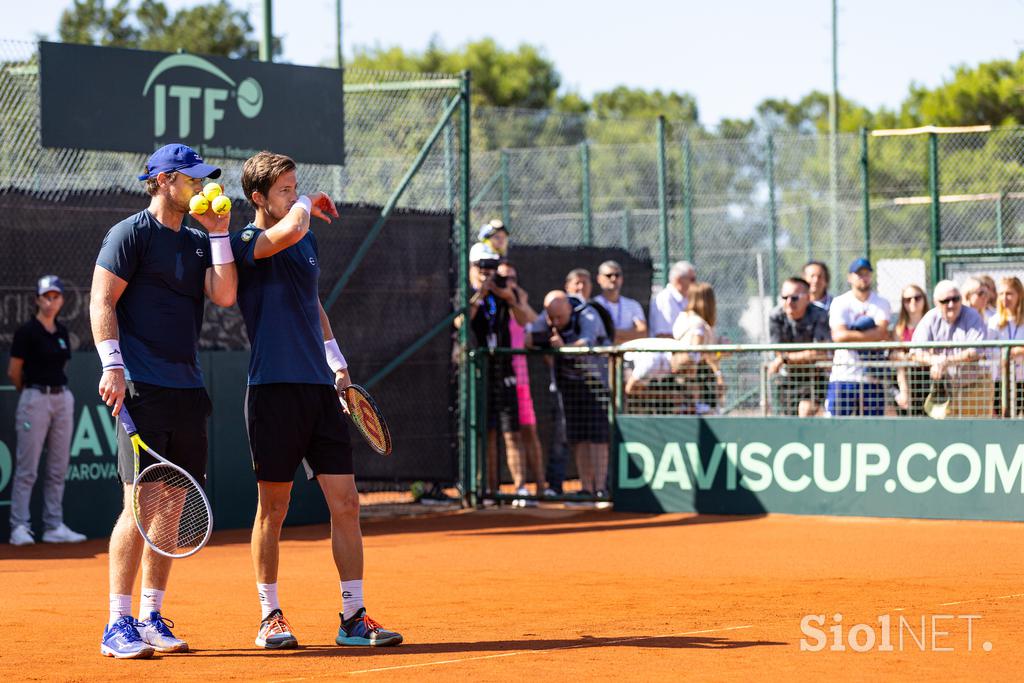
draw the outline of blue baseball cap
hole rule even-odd
[[[160,173],[181,172],[192,178],[216,178],[220,176],[221,169],[210,164],[206,164],[198,153],[186,145],[180,144],[169,144],[156,150],[147,161],[144,174],[137,177],[141,181],[154,178]]]
[[[873,272],[872,266],[870,262],[867,258],[858,258],[851,263],[848,270],[849,273],[855,273],[861,269],[865,268],[868,270]]]
[[[41,296],[49,292],[57,292],[63,295],[63,288],[62,283],[59,277],[55,275],[45,275],[39,279],[37,285],[37,295]]]

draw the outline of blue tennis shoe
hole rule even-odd
[[[393,646],[404,642],[401,634],[386,630],[366,614],[365,607],[361,609],[347,621],[341,614],[342,620],[336,640],[337,644],[343,646]]]
[[[152,646],[157,652],[164,653],[187,652],[189,648],[187,642],[175,637],[171,630],[174,625],[173,621],[165,618],[158,611],[150,612],[149,618],[137,624],[137,628],[144,642]]]
[[[131,615],[125,615],[113,624],[106,627],[101,644],[101,655],[117,658],[147,658],[153,655],[154,649],[144,641],[138,629],[141,622],[136,621]]]

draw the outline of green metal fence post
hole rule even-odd
[[[860,132],[861,134],[861,157],[860,161],[862,182],[863,226],[864,253],[866,259],[871,260],[871,237],[869,187],[869,159],[868,136],[867,128],[862,127]]]
[[[684,141],[683,153],[684,169],[684,184],[683,191],[685,234],[685,259],[694,262],[694,249],[693,196],[692,163],[692,154],[691,143],[688,133]]]
[[[775,196],[774,165],[774,141],[773,136],[769,134],[767,141],[767,169],[768,177],[770,224],[770,248],[769,283],[773,301],[778,295],[777,268],[777,234],[778,226]]]
[[[510,226],[510,187],[509,164],[508,151],[503,148],[500,152],[501,190],[502,219],[506,226]]]
[[[665,134],[665,118],[662,114],[657,117],[658,160],[658,198],[659,204],[661,263],[661,278],[663,282],[667,282],[669,266],[668,213],[667,186],[667,167]]]
[[[932,131],[929,135],[929,188],[931,200],[931,210],[930,214],[931,222],[930,244],[931,252],[931,287],[941,279],[939,250],[941,246],[940,202],[939,185],[938,136]]]
[[[585,140],[580,143],[582,187],[581,186],[583,227],[582,236],[584,246],[593,246],[592,231],[592,220],[590,176],[590,163],[589,144]]]
[[[460,89],[460,138],[461,166],[460,170],[461,232],[458,239],[459,249],[458,262],[460,305],[462,309],[468,311],[470,306],[469,263],[470,231],[470,123],[471,106],[470,101],[471,73],[467,70],[462,72],[462,83]],[[475,506],[477,502],[475,480],[475,447],[470,446],[475,435],[468,414],[469,384],[472,380],[467,352],[469,344],[469,322],[465,319],[459,329],[459,342],[461,346],[460,401],[460,415],[463,431],[463,442],[462,457],[469,460],[465,471],[473,477],[469,481],[461,481],[465,505]]]
[[[456,186],[455,161],[454,157],[455,149],[455,132],[450,120],[445,130],[444,147],[444,167],[446,206],[454,213],[455,208]]]

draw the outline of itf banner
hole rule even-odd
[[[41,140],[43,146],[149,153],[167,143],[184,142],[206,157],[245,159],[263,149],[289,155],[297,161],[322,164],[344,163],[342,71],[336,70],[182,54],[40,42]]]
[[[620,416],[618,420],[618,452],[615,464],[616,486],[614,496],[616,510],[753,514],[767,512],[810,514],[961,519],[1024,520],[1024,430],[1021,422],[1012,420],[842,419],[718,418]]]

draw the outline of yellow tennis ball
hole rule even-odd
[[[218,183],[212,182],[206,185],[203,189],[203,195],[211,202],[218,196],[220,196],[223,192],[223,188]]]
[[[222,216],[231,211],[231,201],[227,196],[222,194],[214,198],[211,205],[212,208],[215,213]]]
[[[210,203],[203,194],[196,194],[190,200],[189,205],[191,212],[200,215],[205,213],[210,207]]]

